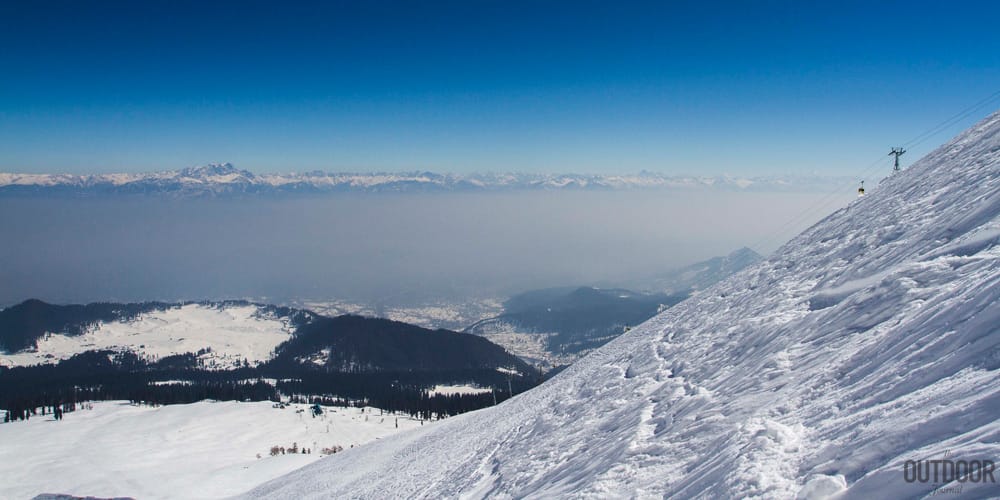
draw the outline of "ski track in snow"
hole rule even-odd
[[[251,491],[251,498],[626,498],[694,497],[699,498],[819,498],[839,493],[838,498],[921,498],[943,485],[903,481],[905,459],[1000,459],[1000,186],[1000,117],[997,113],[801,234],[764,261],[670,309],[587,356],[544,385],[504,403],[315,463]],[[997,484],[964,483],[956,499],[1000,496]]]

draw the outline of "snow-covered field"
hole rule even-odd
[[[201,363],[208,368],[230,368],[245,361],[253,365],[270,358],[273,349],[291,336],[293,328],[286,319],[270,317],[262,313],[259,307],[255,305],[218,307],[198,304],[189,304],[179,307],[145,313],[138,320],[101,323],[89,332],[78,336],[68,336],[56,332],[48,334],[37,342],[37,350],[10,354],[0,353],[0,364],[7,366],[19,366],[57,362],[86,351],[103,349],[127,350],[155,358],[197,351],[210,346],[211,352],[200,356]]]
[[[575,363],[548,382],[499,405],[463,415],[312,464],[251,491],[251,498],[561,498],[840,498],[920,498],[944,493],[949,498],[1000,498],[999,483],[987,481],[906,481],[906,461],[1000,462],[1000,113],[995,114],[787,243],[770,258],[669,309]]]
[[[157,407],[133,406],[125,402],[95,402],[92,407],[65,414],[62,421],[54,421],[50,415],[33,417],[29,421],[0,424],[0,498],[7,500],[29,499],[43,492],[103,497],[126,496],[142,499],[167,498],[217,498],[239,494],[263,482],[321,459],[321,449],[341,446],[346,450],[397,432],[422,426],[420,422],[401,416],[390,415],[379,416],[378,409],[326,408],[324,414],[313,419],[307,405],[291,405],[283,409],[272,408],[271,402],[205,402]],[[298,448],[311,448],[311,454],[288,454],[294,442]],[[287,453],[270,456],[271,446],[285,446]]]
[[[429,392],[428,390],[429,395],[443,395],[447,396],[456,395],[466,395],[487,393],[491,392],[491,388],[484,388],[471,385],[435,385]]]

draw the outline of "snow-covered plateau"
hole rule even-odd
[[[269,314],[263,307],[251,304],[187,304],[148,312],[133,320],[100,322],[82,335],[68,335],[58,332],[50,332],[36,342],[37,348],[13,353],[0,352],[0,366],[21,366],[56,363],[80,353],[93,350],[129,351],[154,359],[177,354],[207,350],[199,355],[199,364],[208,369],[223,369],[241,366],[244,361],[252,365],[269,360],[274,348],[291,337],[294,327],[288,319]]]
[[[1000,497],[1000,487],[984,471],[976,481],[919,480],[911,465],[936,460],[983,464],[1000,460],[1000,113],[996,113],[785,244],[769,258],[679,304],[588,355],[546,383],[497,406],[470,413],[321,460],[250,491],[250,498],[615,498],[919,498],[946,492],[954,498]]]
[[[381,415],[378,409],[326,407],[324,413],[314,418],[306,405],[293,404],[277,409],[269,402],[209,402],[155,407],[130,405],[126,402],[92,402],[55,422],[51,415],[33,417],[28,422],[0,425],[0,499],[30,499],[42,492],[106,498],[123,496],[142,499],[173,498],[195,499],[228,497],[320,459],[324,452],[339,446],[346,450],[422,424],[405,416]],[[272,447],[285,448],[285,452],[271,456]],[[308,447],[310,454],[290,452],[293,446],[300,451]]]

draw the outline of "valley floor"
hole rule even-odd
[[[29,499],[42,492],[104,497],[127,496],[138,498],[216,498],[234,495],[322,458],[322,448],[357,446],[403,430],[421,427],[421,422],[402,416],[393,415],[379,415],[380,409],[325,407],[325,413],[313,419],[306,404],[293,404],[283,409],[273,408],[271,402],[204,402],[156,407],[130,405],[126,402],[94,402],[91,408],[68,413],[58,422],[50,415],[33,417],[27,422],[0,423],[0,499]],[[312,454],[287,454],[294,442],[300,448],[311,448]],[[285,454],[269,455],[273,445],[287,448]]]

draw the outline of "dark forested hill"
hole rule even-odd
[[[496,403],[540,383],[541,373],[483,337],[444,330],[430,330],[400,322],[356,316],[323,317],[306,310],[236,301],[175,304],[157,303],[125,304],[53,305],[37,300],[29,300],[0,312],[0,410],[4,420],[27,418],[34,408],[67,405],[94,399],[124,399],[162,404],[185,403],[203,399],[274,400],[285,398],[375,406],[423,415],[451,415]],[[65,336],[58,355],[39,356],[38,338],[47,335]],[[274,348],[252,348],[260,357],[229,359],[242,348],[283,335]],[[438,385],[470,385],[482,389],[469,394],[437,394],[434,389]],[[198,318],[200,322],[180,322],[179,317]],[[96,328],[111,322],[120,323],[111,328]],[[100,340],[111,334],[113,342]]]
[[[383,319],[348,315],[332,318],[322,317],[298,328],[295,335],[276,349],[277,354],[270,364],[275,367],[290,365],[312,365],[329,371],[350,372],[404,371],[441,371],[508,368],[525,374],[533,371],[528,365],[502,348],[481,337],[445,330],[431,330],[404,323]]]

